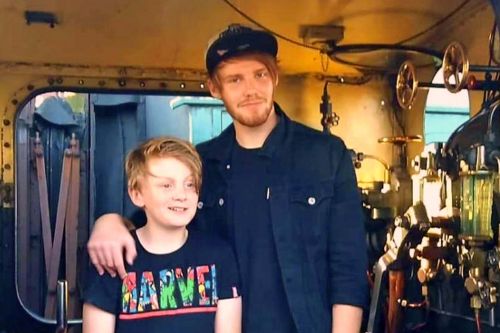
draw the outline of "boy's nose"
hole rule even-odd
[[[186,190],[184,187],[180,187],[176,189],[173,194],[173,199],[176,200],[181,201],[185,201],[187,197]]]

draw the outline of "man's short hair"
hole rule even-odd
[[[238,24],[230,24],[227,29],[221,32],[211,39],[205,55],[206,67],[209,76],[212,77],[215,70],[222,61],[244,54],[251,53],[262,53],[270,55],[275,59],[278,51],[278,46],[276,38],[269,32],[262,30],[258,30]]]
[[[278,76],[278,64],[276,58],[268,54],[260,52],[251,52],[247,53],[244,53],[222,61],[217,67],[210,78],[214,85],[220,90],[222,89],[222,86],[220,78],[218,74],[218,70],[226,63],[230,63],[234,60],[255,60],[261,63],[265,66],[269,73],[273,82],[276,83]]]
[[[199,192],[201,185],[202,162],[198,153],[193,145],[187,141],[172,137],[163,136],[150,139],[140,145],[134,149],[127,155],[125,165],[126,173],[128,181],[128,186],[130,189],[139,190],[140,186],[139,179],[148,173],[147,166],[147,162],[153,158],[173,158],[178,160],[183,163],[188,167],[192,174],[197,192]]]

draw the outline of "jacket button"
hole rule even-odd
[[[199,201],[197,205],[197,206],[198,209],[202,209],[203,207],[203,202],[201,201]]]
[[[229,164],[228,165],[227,163],[226,168],[228,171],[231,167],[231,165]]]
[[[316,203],[316,199],[313,197],[309,197],[308,200],[307,199],[309,205],[314,205]]]
[[[219,202],[219,206],[223,206],[224,204],[224,199],[222,198],[220,198],[218,204]]]

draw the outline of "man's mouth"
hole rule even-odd
[[[255,105],[263,103],[266,100],[262,99],[257,99],[259,100],[251,100],[240,103],[239,107],[243,107]]]

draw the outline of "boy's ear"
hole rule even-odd
[[[220,91],[216,84],[214,83],[212,79],[208,79],[207,81],[207,85],[212,96],[213,97],[219,99],[221,99],[221,96]]]
[[[133,189],[129,187],[128,189],[128,193],[131,200],[134,205],[138,207],[143,208],[144,206],[142,195],[138,189]]]

